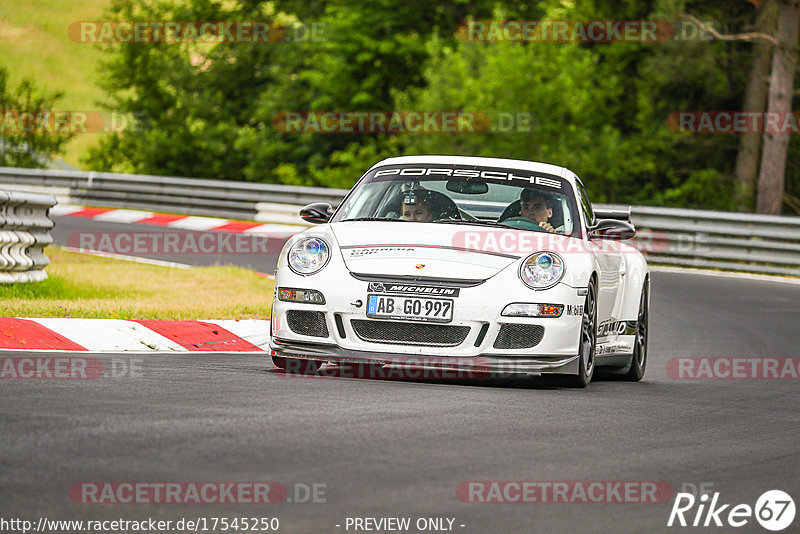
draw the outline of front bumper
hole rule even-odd
[[[354,364],[385,365],[406,368],[425,368],[458,372],[466,376],[470,373],[480,377],[484,375],[567,374],[579,374],[579,355],[548,355],[518,356],[487,353],[472,357],[430,356],[345,349],[334,344],[301,342],[295,342],[274,337],[270,341],[270,354],[277,356],[298,359],[306,359],[339,364]]]
[[[278,287],[318,291],[324,296],[324,303],[290,302],[275,298],[273,302],[270,347],[276,356],[336,362],[373,362],[377,364],[410,365],[415,361],[423,365],[464,367],[495,372],[577,374],[579,345],[585,287],[574,287],[563,282],[549,289],[536,291],[525,286],[520,280],[514,262],[487,279],[416,277],[399,285],[432,286],[453,292],[427,295],[452,300],[452,319],[446,323],[419,322],[414,320],[367,317],[367,303],[369,294],[410,294],[406,289],[394,289],[397,277],[406,275],[354,274],[348,270],[339,254],[333,254],[328,265],[319,272],[308,276],[298,275],[288,268],[282,258],[276,273],[276,294]],[[502,310],[510,303],[557,304],[565,306],[562,316],[545,318],[502,316]]]
[[[537,292],[523,287],[519,280],[505,281],[490,279],[477,287],[462,287],[458,296],[454,297],[453,320],[442,327],[461,329],[462,334],[448,341],[438,338],[438,333],[430,334],[424,339],[415,340],[405,336],[404,340],[378,339],[365,335],[354,327],[356,322],[376,324],[393,322],[366,317],[368,284],[345,273],[335,279],[326,279],[322,275],[304,279],[288,274],[285,269],[278,275],[276,286],[319,290],[325,296],[325,304],[298,303],[274,300],[271,325],[271,348],[279,356],[304,357],[332,361],[339,361],[356,358],[378,361],[397,361],[410,358],[445,358],[487,368],[501,369],[512,368],[528,373],[577,373],[577,358],[582,317],[580,313],[584,299],[577,289],[561,284],[551,289]],[[511,302],[553,303],[565,305],[563,316],[556,318],[507,317],[501,314],[504,307]],[[532,347],[499,342],[503,326],[541,328],[541,337]],[[304,332],[291,322],[290,312],[310,312],[318,317],[318,329]],[[435,331],[440,325],[421,326]]]

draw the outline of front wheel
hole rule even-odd
[[[273,364],[278,368],[288,372],[301,374],[314,373],[319,370],[323,362],[315,360],[310,360],[293,358],[289,358],[278,356],[271,356]]]
[[[649,314],[648,297],[648,284],[646,280],[642,290],[637,320],[637,324],[634,345],[634,349],[630,369],[625,376],[625,380],[636,381],[641,381],[645,372],[647,360],[648,328],[648,318]]]
[[[594,373],[597,335],[596,334],[596,318],[597,314],[596,299],[596,289],[594,280],[590,280],[584,305],[581,329],[581,333],[579,351],[579,366],[578,375],[570,376],[569,385],[576,387],[586,387],[592,380]]]

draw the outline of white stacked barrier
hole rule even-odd
[[[44,270],[49,261],[44,252],[44,248],[53,242],[50,231],[55,224],[49,216],[49,209],[56,204],[56,198],[51,195],[0,190],[0,283],[32,282],[44,280],[48,277]]]

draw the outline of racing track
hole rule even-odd
[[[710,529],[665,527],[672,504],[467,504],[455,498],[459,482],[471,480],[663,480],[679,490],[681,483],[712,483],[724,503],[752,505],[768,489],[781,489],[800,500],[800,397],[797,380],[679,380],[667,376],[666,361],[676,356],[799,357],[800,285],[656,271],[652,276],[650,359],[643,383],[596,381],[587,390],[556,389],[531,380],[467,383],[349,379],[288,379],[272,369],[263,356],[232,354],[123,356],[141,358],[141,377],[91,380],[5,380],[0,383],[0,517],[84,519],[270,516],[281,519],[280,532],[345,532],[345,517],[454,517],[456,532],[702,532]],[[256,505],[89,505],[72,503],[66,494],[71,484],[83,481],[279,481],[289,488],[294,484],[326,484],[326,503]],[[752,520],[738,532],[766,532]]]

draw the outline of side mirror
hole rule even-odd
[[[322,224],[328,222],[333,215],[334,211],[330,204],[326,203],[312,203],[302,208],[299,213],[302,219],[313,224]]]
[[[633,238],[636,234],[635,226],[625,221],[610,219],[604,219],[598,221],[596,225],[589,228],[588,234],[590,239],[594,238],[620,240],[625,240]]]
[[[621,220],[630,223],[631,221],[631,208],[629,207],[621,209],[594,207],[594,214],[598,220],[607,219]]]

